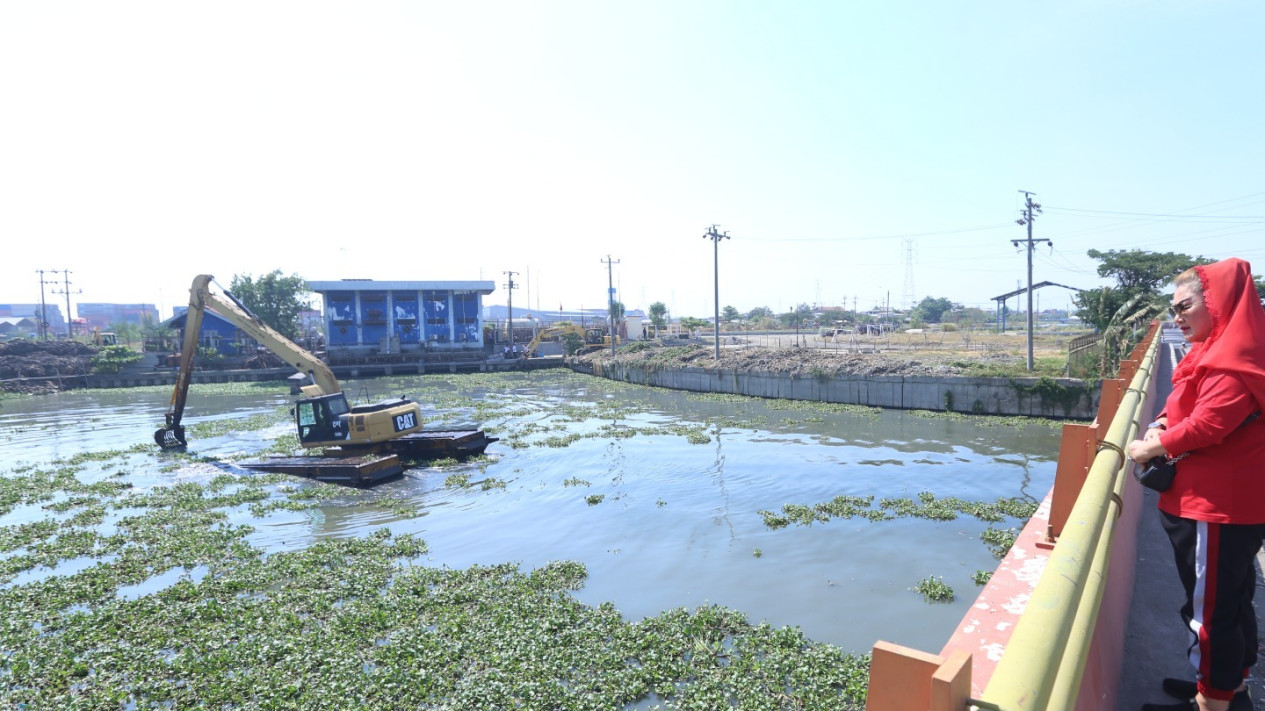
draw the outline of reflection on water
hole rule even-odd
[[[902,412],[861,413],[801,404],[733,398],[713,399],[673,391],[630,387],[557,371],[468,378],[438,375],[368,381],[370,400],[384,393],[417,392],[432,422],[478,422],[504,438],[489,449],[490,462],[444,467],[419,467],[372,490],[343,489],[316,509],[252,515],[247,505],[225,510],[231,522],[253,526],[249,541],[267,553],[301,548],[323,538],[361,536],[380,528],[419,535],[429,546],[425,564],[458,567],[514,561],[529,569],[557,559],[585,563],[590,577],[578,596],[589,605],[611,601],[630,619],[712,602],[739,610],[755,621],[798,626],[811,638],[863,653],[879,638],[926,649],[939,648],[977,595],[971,573],[997,564],[978,536],[989,525],[968,516],[945,522],[908,518],[879,522],[849,518],[774,530],[765,527],[759,510],[779,511],[784,503],[813,505],[841,495],[915,498],[922,491],[974,501],[1011,497],[1041,498],[1052,483],[1059,431],[1045,426],[994,426]],[[0,413],[0,454],[5,462],[44,462],[86,451],[122,449],[148,441],[168,404],[168,394],[156,389],[56,396],[3,403]],[[142,452],[127,459],[128,480],[141,489],[220,475],[253,476],[229,463],[214,465]],[[282,392],[261,388],[232,395],[190,398],[191,420],[220,420],[274,412],[288,400]],[[194,455],[220,459],[262,449],[290,427],[280,422],[271,427],[190,441]],[[910,587],[927,576],[941,576],[958,594],[953,604],[928,605]],[[170,569],[121,595],[145,595],[202,571]],[[118,460],[95,470],[87,464],[79,477],[111,477]],[[455,472],[469,473],[471,485],[462,488],[444,483]],[[501,480],[506,486],[484,490],[478,481]],[[109,514],[103,525],[111,529],[123,514]],[[527,446],[513,446],[517,434]]]

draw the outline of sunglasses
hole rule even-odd
[[[1175,318],[1184,316],[1195,306],[1202,302],[1193,301],[1193,296],[1170,306],[1168,310],[1171,316]]]

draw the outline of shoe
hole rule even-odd
[[[1165,678],[1162,682],[1162,689],[1169,695],[1185,701],[1175,704],[1147,704],[1142,707],[1142,711],[1187,711],[1198,708],[1193,699],[1197,693],[1197,686],[1195,682],[1181,679]],[[1235,694],[1229,707],[1230,711],[1254,711],[1248,688]]]
[[[1159,704],[1149,703],[1145,704],[1141,707],[1141,711],[1198,711],[1198,705],[1193,698],[1188,700],[1167,704]]]
[[[1162,681],[1162,688],[1165,693],[1175,698],[1185,700],[1190,700],[1194,699],[1197,693],[1197,686],[1196,682],[1182,679],[1172,678],[1164,678]]]

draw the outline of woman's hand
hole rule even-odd
[[[1142,440],[1134,440],[1128,444],[1127,451],[1129,458],[1140,464],[1145,464],[1155,457],[1168,455],[1160,442],[1158,432],[1151,436],[1152,429]]]

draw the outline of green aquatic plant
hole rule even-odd
[[[929,577],[918,581],[912,589],[922,595],[927,602],[940,603],[952,602],[955,598],[955,594],[952,588],[943,582],[942,577]]]
[[[92,484],[30,470],[13,478],[77,505],[67,510],[116,517],[117,535],[97,536],[90,521],[52,518],[0,529],[3,550],[25,552],[0,558],[0,650],[0,704],[9,707],[311,707],[400,707],[597,709],[652,702],[676,708],[714,708],[718,699],[744,698],[764,709],[859,709],[864,702],[869,659],[807,640],[798,629],[751,624],[739,613],[717,607],[671,610],[630,623],[611,605],[584,606],[570,594],[582,586],[588,572],[578,563],[560,560],[526,572],[511,564],[452,569],[417,564],[428,551],[423,540],[381,529],[359,537],[326,540],[265,556],[245,542],[251,527],[228,524],[225,511],[245,502],[307,506],[334,491],[344,504],[406,508],[408,501],[269,475],[243,482],[224,475],[144,491]],[[97,562],[68,573],[8,586],[17,570],[84,557]],[[157,575],[171,582],[146,588]]]
[[[1013,528],[1003,530],[990,527],[980,534],[980,538],[988,545],[997,559],[1004,558],[1018,537],[1018,530]]]

